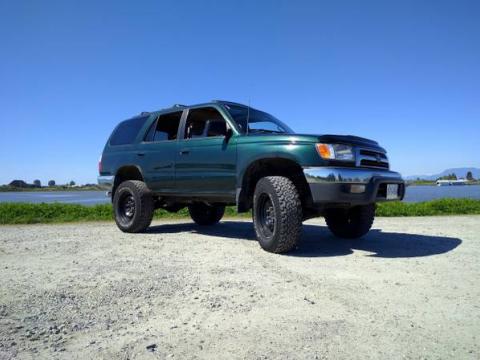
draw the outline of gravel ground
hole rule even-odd
[[[230,220],[208,229],[198,227],[187,221],[166,223],[156,221],[147,234],[122,234],[112,223],[12,226],[0,226],[0,358],[102,358],[125,359],[134,358],[215,359],[222,358],[261,359],[351,359],[378,358],[479,359],[480,353],[480,216],[459,216],[455,217],[378,218],[371,232],[362,241],[344,241],[333,238],[320,219],[305,223],[302,247],[288,255],[275,255],[263,252],[254,239],[251,222]]]

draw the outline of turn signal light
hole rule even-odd
[[[350,192],[353,193],[359,194],[360,193],[364,193],[366,189],[366,187],[367,186],[363,185],[352,184],[350,187]]]
[[[351,145],[339,144],[317,143],[316,146],[317,151],[323,159],[332,160],[332,159],[342,161],[354,161],[355,159],[353,149]]]
[[[334,154],[332,150],[333,150],[329,144],[317,143],[316,146],[317,151],[322,158],[327,159],[332,159],[334,158]]]

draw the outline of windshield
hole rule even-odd
[[[288,126],[269,114],[261,111],[246,107],[226,104],[223,104],[236,123],[243,134],[271,133],[288,134],[295,133]],[[247,116],[248,118],[248,131],[246,131],[247,125]]]

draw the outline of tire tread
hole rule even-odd
[[[265,249],[274,253],[285,253],[295,248],[298,244],[301,236],[302,224],[302,207],[300,197],[297,189],[291,180],[286,177],[280,176],[268,176],[259,180],[259,182],[268,182],[273,188],[279,204],[280,210],[280,218],[276,219],[278,228],[277,240],[272,248]],[[258,238],[261,236],[254,221],[255,230]]]
[[[209,205],[201,203],[195,203],[188,205],[189,213],[192,219],[197,225],[204,226],[208,226],[213,225],[219,222],[222,218],[224,214],[225,210],[225,206],[221,205]]]
[[[368,204],[370,205],[358,206],[346,211],[341,209],[333,209],[327,212],[325,219],[327,225],[330,231],[337,237],[349,239],[355,239],[367,234],[373,224],[375,216],[375,204]]]
[[[116,194],[123,187],[128,187],[139,199],[139,204],[136,204],[136,209],[140,209],[140,213],[138,217],[130,227],[125,227],[119,223],[117,219],[115,219],[119,228],[124,232],[131,233],[135,233],[144,232],[150,225],[153,218],[154,210],[155,210],[153,197],[151,192],[144,182],[137,180],[129,180],[121,183],[117,189]],[[114,202],[115,205],[115,199]]]

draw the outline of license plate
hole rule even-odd
[[[387,200],[396,199],[398,198],[398,189],[399,185],[397,184],[387,184],[386,194],[386,198]]]

